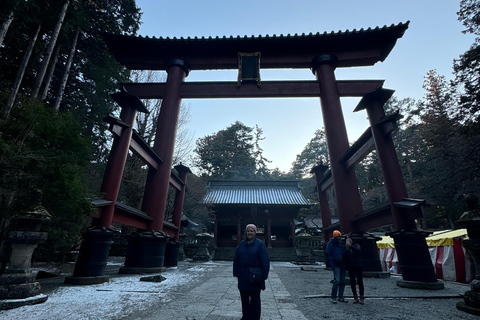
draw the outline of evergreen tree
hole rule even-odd
[[[292,163],[292,167],[290,173],[299,178],[311,176],[310,172],[313,167],[320,164],[329,166],[329,161],[328,152],[325,133],[323,130],[317,130],[314,134],[314,136],[304,148],[300,154],[296,156],[296,160]]]
[[[33,99],[23,98],[21,106],[13,109],[10,117],[0,125],[1,136],[0,145],[0,239],[5,239],[1,236],[9,231],[8,227],[10,219],[14,214],[21,213],[29,202],[29,196],[32,190],[41,190],[43,194],[42,203],[52,216],[46,230],[49,234],[49,240],[41,245],[43,253],[47,251],[50,258],[55,251],[66,253],[80,241],[82,229],[85,225],[85,217],[92,215],[92,207],[88,199],[92,197],[82,180],[84,169],[89,160],[88,140],[80,134],[81,128],[69,114],[57,113]]]
[[[210,179],[256,179],[262,176],[265,177],[264,161],[268,161],[263,157],[261,148],[255,148],[256,144],[256,139],[261,136],[261,132],[256,136],[255,129],[247,126],[238,121],[228,127],[214,134],[198,139],[196,143],[196,147],[195,151],[196,155],[195,164],[201,170],[203,175]]]
[[[309,201],[315,205],[308,209],[302,210],[302,215],[317,215],[319,210],[318,199],[318,193],[316,187],[316,178],[310,173],[313,167],[320,165],[329,165],[329,160],[325,134],[324,131],[319,129],[315,131],[314,136],[307,144],[299,155],[296,156],[296,160],[292,163],[292,167],[289,173],[292,179],[298,179],[302,188],[302,192]],[[334,200],[330,199],[330,205],[335,206]]]
[[[254,132],[255,139],[254,140],[254,145],[253,156],[255,160],[256,166],[255,171],[256,169],[256,176],[259,178],[266,178],[264,179],[270,178],[270,171],[267,167],[267,163],[271,162],[263,156],[263,150],[260,145],[260,141],[264,140],[263,134],[263,130],[256,124]]]
[[[138,30],[140,13],[133,0],[113,0],[75,1],[70,3],[63,22],[59,24],[61,10],[66,2],[46,0],[16,1],[7,0],[0,14],[0,33],[3,38],[0,53],[0,106],[4,110],[13,87],[15,102],[0,117],[0,236],[8,231],[9,218],[19,212],[28,201],[30,191],[40,189],[43,194],[43,204],[53,217],[48,227],[49,240],[40,246],[40,251],[52,254],[54,250],[66,252],[78,244],[86,217],[91,215],[92,207],[89,200],[101,181],[101,174],[89,168],[102,167],[110,137],[104,133],[108,127],[103,121],[103,117],[114,112],[117,107],[109,95],[118,88],[118,82],[128,81],[129,72],[115,61],[103,41],[103,33],[133,34]],[[38,98],[46,97],[45,102],[30,98],[33,87],[43,93]],[[56,25],[60,29],[54,51],[50,45]],[[34,83],[41,68],[46,75],[40,87]],[[57,113],[51,106],[61,95],[61,103]],[[66,90],[61,89],[65,80],[64,74],[70,67]],[[94,189],[87,188],[88,180]],[[35,42],[33,35],[39,34]]]
[[[430,218],[437,223],[443,220],[445,226],[454,228],[453,222],[459,217],[457,198],[468,191],[471,187],[475,188],[477,184],[475,178],[478,174],[478,164],[471,155],[471,140],[462,133],[465,129],[463,124],[458,122],[455,112],[457,106],[445,77],[439,75],[434,71],[430,71],[427,75],[424,87],[426,91],[424,102],[424,112],[421,116],[422,123],[419,132],[424,142],[424,148],[425,160],[418,175],[422,191],[433,206],[434,210],[425,210],[430,212]]]
[[[454,69],[455,77],[454,84],[464,91],[459,97],[460,107],[459,112],[465,121],[473,122],[478,124],[480,113],[480,0],[462,0],[460,3],[460,9],[458,13],[458,18],[467,29],[463,32],[476,35],[475,41],[467,51],[454,61]]]

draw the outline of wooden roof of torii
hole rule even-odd
[[[371,66],[380,61],[384,61],[395,45],[397,40],[402,37],[409,24],[408,22],[396,25],[356,30],[314,34],[267,36],[235,37],[167,38],[154,38],[105,34],[105,40],[114,57],[123,65],[132,70],[165,70],[170,59],[176,59],[187,60],[190,70],[229,69],[238,69],[238,52],[261,52],[261,68],[309,68],[313,58],[321,54],[332,54],[338,57],[337,67]]]

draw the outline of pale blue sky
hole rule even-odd
[[[287,1],[253,0],[236,1],[224,0],[136,0],[143,13],[139,35],[152,37],[237,36],[295,34],[353,30],[381,27],[410,21],[410,26],[384,62],[367,68],[336,69],[337,80],[352,79],[385,79],[384,87],[395,90],[396,97],[421,99],[424,93],[422,87],[424,77],[429,70],[434,69],[440,74],[452,79],[452,62],[473,43],[473,36],[461,34],[463,27],[457,19],[456,13],[459,9],[459,1],[445,0],[388,1],[384,0],[340,1],[306,0]],[[251,127],[257,124],[262,128],[266,139],[261,144],[266,158],[272,161],[270,167],[288,171],[296,157],[313,137],[316,130],[323,128],[323,123],[319,99],[231,99],[185,100],[190,106],[191,119],[188,127],[194,134],[195,140],[223,129],[238,120]],[[355,141],[369,125],[364,112],[352,113],[360,98],[341,99],[350,141]],[[261,80],[315,80],[310,70],[261,70]],[[237,70],[224,71],[192,71],[185,81],[236,81]]]

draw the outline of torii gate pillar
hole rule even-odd
[[[167,200],[171,171],[177,127],[181,104],[181,91],[182,83],[188,73],[186,61],[175,59],[170,62],[170,66],[167,69],[168,76],[166,82],[166,93],[163,99],[157,126],[155,141],[153,149],[164,162],[157,170],[153,169],[149,169],[143,202],[142,211],[145,212],[154,219],[150,225],[150,230],[154,232],[162,231]]]
[[[153,219],[149,226],[149,230],[130,237],[124,266],[118,272],[123,273],[155,273],[164,271],[164,259],[166,244],[166,238],[161,233],[163,228],[168,195],[176,134],[177,127],[181,104],[181,92],[182,84],[188,72],[188,66],[184,60],[172,59],[167,62],[166,70],[168,74],[166,82],[166,89],[157,123],[157,127],[153,151],[164,161],[157,169],[149,168],[142,206],[142,211],[148,214]],[[183,204],[184,187],[177,194],[176,202],[177,208],[174,213],[174,224],[179,229],[181,221],[181,211]],[[187,171],[181,169],[179,173],[185,178]],[[175,240],[178,240],[179,235],[177,230],[174,235]]]
[[[350,170],[346,169],[340,164],[339,160],[349,148],[347,132],[343,115],[334,71],[337,60],[336,56],[328,54],[317,56],[312,62],[312,71],[315,75],[318,81],[321,95],[320,99],[325,130],[334,188],[335,190],[338,214],[340,221],[341,231],[345,233],[352,231],[350,221],[355,215],[363,211],[357,181],[354,170]]]

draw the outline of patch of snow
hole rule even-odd
[[[182,270],[178,268],[170,268],[160,274],[167,279],[159,283],[139,281],[143,275],[129,275],[110,278],[110,281],[101,284],[84,286],[66,286],[58,288],[48,295],[48,300],[44,303],[19,307],[15,309],[0,311],[0,319],[19,320],[61,319],[78,320],[111,320],[125,317],[139,311],[146,310],[157,305],[171,300],[177,287],[191,283],[199,279],[205,270],[215,268],[216,264],[207,263],[203,265],[198,265]]]

